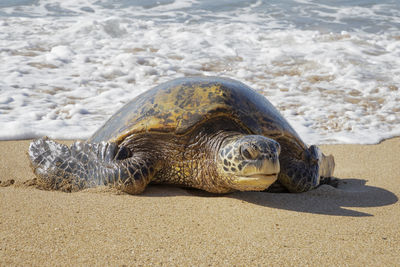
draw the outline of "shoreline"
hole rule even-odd
[[[0,141],[0,236],[0,265],[163,265],[250,265],[289,266],[308,265],[391,266],[400,264],[400,205],[398,201],[400,194],[400,138],[396,137],[371,145],[320,145],[323,152],[334,155],[336,163],[335,176],[340,179],[338,189],[325,185],[307,193],[297,194],[271,194],[260,192],[237,192],[225,195],[212,195],[205,192],[169,186],[151,186],[141,195],[127,195],[105,188],[96,188],[73,193],[40,190],[23,184],[27,180],[34,178],[26,153],[31,140],[13,141]],[[4,187],[4,182],[12,179],[16,181],[14,185]],[[68,144],[74,140],[64,140]]]

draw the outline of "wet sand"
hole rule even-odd
[[[398,200],[400,193],[400,137],[374,145],[334,145],[322,146],[324,153],[335,155],[336,165],[335,176],[341,179],[338,188],[325,185],[304,194],[271,194],[260,192],[240,192],[220,196],[169,186],[150,186],[143,195],[136,196],[121,194],[105,187],[73,193],[40,190],[22,183],[33,178],[26,152],[30,141],[0,141],[0,266],[109,265],[117,266],[124,265],[168,265],[191,266],[215,265],[314,266],[400,266],[400,206]],[[11,178],[16,182],[9,186]]]

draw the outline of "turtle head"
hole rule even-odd
[[[246,191],[262,191],[269,187],[272,183],[276,181],[280,168],[279,160],[280,146],[276,141],[259,135],[237,135],[237,136],[226,138],[223,142],[217,154],[217,167],[219,174],[223,179],[225,186],[235,190]]]

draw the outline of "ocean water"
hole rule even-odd
[[[264,95],[279,109],[307,143],[376,143],[383,139],[400,135],[400,2],[396,0],[290,0],[221,0],[130,0],[1,0],[0,5],[0,140],[32,138],[46,135],[53,138],[87,138],[110,116],[125,103],[137,95],[158,84],[177,77],[203,75],[224,76],[242,81]]]

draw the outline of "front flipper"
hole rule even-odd
[[[321,178],[330,178],[333,174],[335,165],[333,156],[325,156],[317,146],[312,145],[305,151],[303,160],[289,159],[283,159],[281,163],[281,171],[278,177],[278,181],[291,192],[304,192],[315,188],[321,184]]]
[[[103,142],[94,144],[79,142],[74,143],[70,148],[65,145],[57,143],[46,138],[34,140],[30,146],[28,152],[33,170],[38,177],[39,184],[47,188],[65,191],[74,191],[99,185],[111,185],[125,192],[132,194],[137,194],[143,191],[154,175],[156,170],[155,163],[150,156],[143,153],[136,153],[132,156],[129,150],[123,147],[118,148],[116,144]]]

